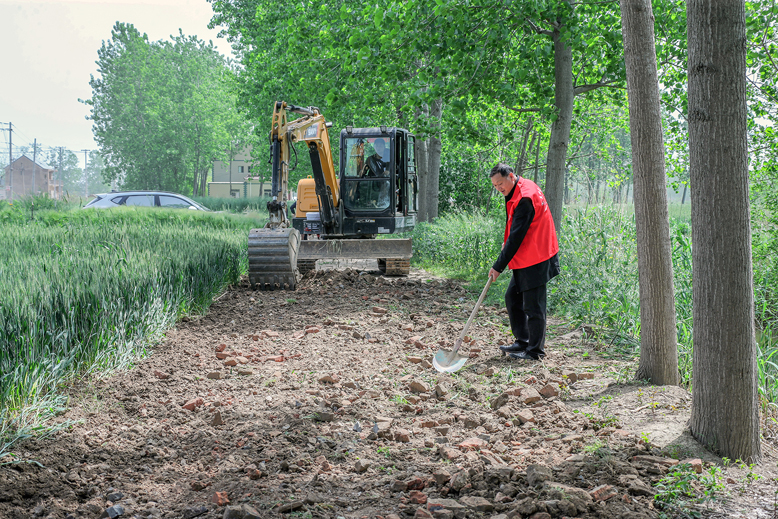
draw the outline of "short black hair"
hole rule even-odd
[[[499,163],[493,167],[489,175],[490,179],[498,174],[504,177],[507,177],[514,172],[513,168],[508,165],[504,163]]]

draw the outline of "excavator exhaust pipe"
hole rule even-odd
[[[250,229],[248,243],[249,278],[252,288],[263,290],[295,290],[297,282],[297,257],[301,240],[299,231],[293,228],[274,229],[266,228]]]

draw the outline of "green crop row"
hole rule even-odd
[[[0,419],[5,423],[31,407],[45,405],[55,399],[61,385],[86,373],[109,370],[130,364],[150,346],[179,316],[206,311],[214,295],[228,284],[237,282],[247,268],[246,249],[248,230],[259,223],[249,218],[199,212],[132,209],[49,211],[36,212],[33,220],[27,209],[16,203],[0,211],[0,321]]]

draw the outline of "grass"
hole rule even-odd
[[[265,218],[267,217],[267,203],[270,199],[266,197],[246,198],[230,198],[208,197],[190,197],[195,201],[214,211],[222,211],[230,213],[243,214],[255,213]]]
[[[105,210],[36,210],[33,220],[22,202],[0,207],[0,294],[0,406],[0,418],[5,428],[6,444],[10,429],[20,433],[40,427],[40,421],[58,412],[65,404],[61,391],[62,386],[90,374],[102,373],[133,364],[180,316],[204,312],[225,285],[237,282],[247,266],[246,247],[248,229],[257,223],[253,219],[222,214],[133,208]]]
[[[550,313],[567,318],[574,324],[595,324],[594,329],[604,331],[597,338],[611,349],[637,356],[639,352],[640,314],[634,214],[630,206],[567,206],[560,238],[560,262],[563,273],[548,284],[548,305]],[[421,224],[410,234],[414,241],[413,264],[440,274],[470,281],[472,292],[480,293],[489,269],[499,253],[505,217],[495,209],[490,215],[457,213],[442,215],[432,224]],[[778,238],[774,226],[763,229],[754,225],[754,290],[759,342],[758,346],[759,390],[765,403],[778,404]],[[683,383],[688,387],[692,381],[692,249],[689,205],[670,208],[670,225],[675,292],[679,367]],[[501,275],[487,297],[487,303],[500,305],[510,276]]]

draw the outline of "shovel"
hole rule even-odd
[[[492,282],[491,278],[489,278],[470,316],[454,346],[453,350],[449,351],[440,349],[433,358],[433,365],[438,372],[455,372],[462,368],[468,359],[468,357],[462,356],[457,353],[469,328],[479,309]]]

